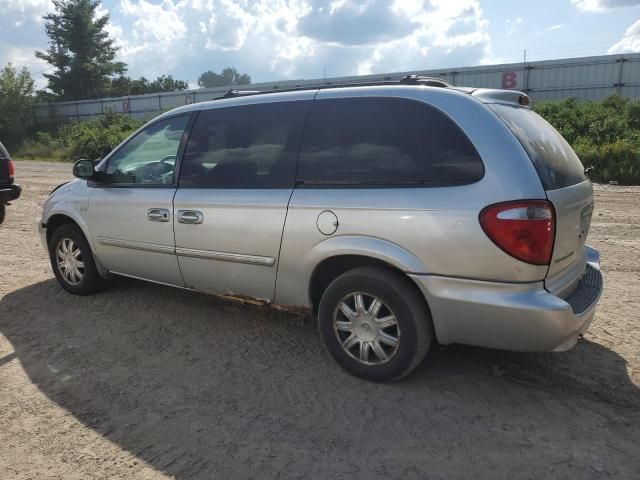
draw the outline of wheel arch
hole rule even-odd
[[[371,266],[393,271],[408,279],[423,296],[421,291],[409,274],[414,273],[426,273],[427,269],[423,262],[399,245],[381,239],[368,237],[347,236],[332,238],[318,245],[314,249],[316,260],[313,264],[307,285],[309,302],[315,314],[322,295],[327,286],[340,275],[355,268],[366,266]]]
[[[87,224],[80,219],[80,221],[72,216],[65,212],[54,212],[49,215],[47,219],[43,224],[46,230],[46,242],[48,247],[51,236],[55,230],[66,224],[74,225],[79,228],[90,246],[95,263],[99,273],[104,278],[108,278],[109,274],[100,261],[100,260],[96,254],[92,239],[89,233]]]
[[[81,230],[89,242],[87,234],[79,223],[70,216],[66,214],[62,213],[56,213],[51,215],[50,215],[45,224],[46,226],[46,239],[48,244],[54,231],[61,227],[62,225],[69,224],[76,226]]]

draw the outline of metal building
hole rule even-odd
[[[253,90],[267,90],[340,83],[351,83],[398,79],[409,74],[417,74],[439,77],[457,85],[522,90],[536,100],[557,100],[572,97],[582,100],[598,100],[615,93],[632,98],[640,98],[640,53],[628,54],[598,56],[447,69],[425,70],[358,76],[256,83],[248,87]],[[182,105],[214,99],[233,87],[228,86],[214,88],[114,98],[45,104],[39,105],[34,110],[39,121],[57,121],[90,119],[98,117],[109,111],[123,113],[135,118],[146,119],[151,118],[159,113]]]

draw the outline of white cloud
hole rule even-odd
[[[301,36],[305,36],[321,42],[343,45],[359,45],[374,44],[408,35],[419,26],[412,18],[392,8],[385,2],[363,2],[356,0],[343,0],[325,5],[327,2],[316,1],[322,6],[310,9],[304,16],[298,18],[297,30]]]
[[[192,81],[184,72],[201,72],[209,69],[218,70],[229,65],[252,74],[253,78],[319,77],[326,67],[328,76],[346,75],[404,69],[418,69],[443,64],[446,56],[454,64],[478,63],[491,50],[487,23],[478,0],[398,0],[392,2],[377,2],[366,0],[164,0],[160,4],[153,4],[146,0],[121,0],[113,11],[110,32],[117,37],[123,60],[129,63],[130,74],[151,76],[173,70],[174,76]]]
[[[185,23],[182,20],[179,11],[185,6],[179,2],[175,4],[170,0],[165,0],[159,4],[155,4],[142,0],[134,3],[129,0],[122,0],[120,3],[120,9],[124,16],[133,18],[132,28],[133,38],[137,43],[152,42],[161,45],[167,45],[180,39],[184,36],[187,30]]]
[[[434,66],[452,66],[479,63],[489,54],[491,47],[491,40],[488,30],[488,22],[484,17],[478,0],[433,0],[428,8],[424,6],[425,2],[396,0],[392,7],[397,13],[401,12],[411,19],[413,28],[409,34],[403,37],[379,43],[358,65],[358,73],[367,73],[422,69]]]
[[[11,40],[13,44],[23,43],[33,36],[33,30],[38,28],[42,31],[43,16],[54,8],[51,0],[0,0],[0,43]]]
[[[109,13],[112,19],[106,28],[119,48],[118,57],[129,65],[129,75],[152,77],[166,73],[193,83],[201,72],[211,69],[218,71],[226,66],[233,66],[252,75],[253,80],[321,77],[325,68],[328,76],[336,76],[482,63],[492,55],[488,23],[478,0],[395,0],[387,2],[370,0],[117,0],[110,8],[100,7],[99,16]],[[40,17],[52,8],[49,0],[0,0],[9,14],[0,18],[0,61],[7,58],[8,47],[2,47],[5,24],[14,33],[24,32],[25,40],[11,43],[25,49],[23,53],[46,48],[47,41]],[[16,28],[14,22],[41,22],[36,26]]]
[[[545,31],[553,31],[558,30],[564,28],[564,24],[555,24],[557,25],[553,25],[546,28]]]
[[[8,14],[21,17],[23,20],[28,19],[36,21],[40,21],[42,16],[52,9],[53,7],[51,0],[2,0],[0,3],[0,9],[3,13],[3,17]]]
[[[640,51],[640,18],[626,30],[622,39],[608,49],[608,53],[615,54],[615,53],[636,52]]]
[[[517,17],[514,19],[507,19],[505,22],[507,25],[506,35],[512,35],[516,33],[519,29],[521,24],[523,23],[523,19],[521,17]]]
[[[587,12],[604,12],[613,9],[640,5],[640,0],[570,0],[579,10]]]
[[[52,10],[54,4],[49,0],[0,0],[0,50],[0,68],[8,63],[12,63],[17,68],[27,67],[31,72],[39,72],[47,68],[47,64],[34,56],[34,51],[38,49],[43,50],[47,48],[47,39],[44,33],[42,16]],[[40,73],[33,76],[38,89],[46,86],[46,78]]]

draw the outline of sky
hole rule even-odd
[[[508,0],[224,0],[103,0],[97,12],[110,15],[109,32],[119,49],[118,58],[128,64],[128,76],[154,78],[162,74],[170,74],[195,86],[199,75],[206,70],[218,71],[232,65],[241,72],[250,74],[254,82],[355,75],[360,74],[456,67],[522,61],[526,48],[528,60],[537,60],[640,51],[640,0],[535,0],[527,2]],[[34,51],[48,48],[42,16],[53,10],[52,0],[0,0],[0,67],[9,62],[18,67],[26,66],[32,73],[38,87],[45,87],[46,81],[42,74],[48,65],[34,56]]]

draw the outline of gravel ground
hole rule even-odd
[[[232,303],[217,298],[131,280],[121,280],[104,293],[82,298],[65,294],[55,282],[36,230],[42,203],[53,186],[71,177],[69,164],[17,162],[17,180],[25,186],[23,197],[10,208],[0,233],[0,477],[16,479],[59,479],[124,478],[146,479],[345,478],[451,479],[460,478],[640,478],[640,188],[596,186],[596,209],[589,242],[601,250],[606,289],[592,328],[573,350],[554,354],[522,354],[460,346],[434,347],[427,359],[407,380],[391,385],[370,384],[343,373],[322,350],[314,325],[303,317]]]

